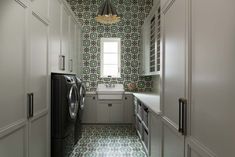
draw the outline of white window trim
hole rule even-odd
[[[100,57],[101,69],[100,74],[101,78],[121,78],[121,38],[102,38],[100,39],[101,53]],[[118,76],[113,77],[112,75],[112,77],[104,76],[103,73],[103,67],[104,63],[103,58],[103,50],[104,50],[103,46],[103,42],[118,42]]]

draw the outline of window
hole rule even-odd
[[[120,78],[120,66],[121,60],[120,62],[121,48],[121,39],[119,38],[101,38],[101,77],[109,77]]]

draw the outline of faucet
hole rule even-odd
[[[105,85],[107,88],[110,87],[108,88],[115,87],[115,84],[113,84],[110,82]]]

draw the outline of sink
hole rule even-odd
[[[107,100],[115,100],[122,99],[124,92],[124,88],[123,84],[111,84],[113,85],[109,84],[108,85],[106,84],[98,84],[97,91],[96,90],[98,97],[98,99]]]

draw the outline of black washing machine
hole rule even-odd
[[[76,132],[76,123],[79,111],[79,105],[78,90],[75,75],[64,74],[60,74],[52,73],[51,78],[51,156],[54,157],[68,157],[72,151],[74,147],[75,142],[77,141],[75,137],[76,135],[75,130]]]
[[[78,95],[79,103],[78,114],[76,122],[75,133],[75,142],[77,142],[81,136],[81,129],[82,125],[81,124],[82,120],[82,116],[83,110],[85,106],[85,99],[86,91],[85,86],[81,79],[77,76],[75,77],[78,90]]]

